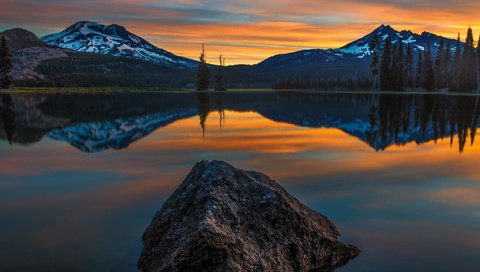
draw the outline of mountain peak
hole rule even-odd
[[[144,39],[126,30],[126,28],[118,24],[105,25],[91,21],[79,21],[69,27],[61,32],[43,37],[42,40],[49,44],[76,51],[83,52],[89,52],[117,56],[140,59],[159,64],[164,64],[169,66],[192,67],[196,65],[195,61],[177,56],[155,46]]]
[[[344,46],[339,49],[342,52],[351,54],[358,55],[358,58],[362,58],[371,54],[370,49],[370,44],[375,36],[379,36],[381,41],[385,41],[388,37],[393,40],[396,38],[398,38],[399,32],[394,29],[389,25],[382,25],[372,31],[372,32],[365,36]]]
[[[71,32],[76,31],[80,32],[84,34],[88,34],[92,32],[96,32],[101,33],[107,35],[117,35],[117,32],[127,34],[131,34],[126,29],[126,28],[118,24],[104,25],[97,22],[91,21],[78,21],[66,29],[65,31],[69,31]]]
[[[95,26],[100,25],[99,23],[92,21],[79,21],[66,28],[69,29],[78,29],[82,27],[83,26]]]
[[[382,25],[370,33],[369,35],[384,35],[389,34],[387,35],[398,33],[400,32],[396,30],[389,25],[383,25],[382,23]]]
[[[385,25],[383,24],[379,26],[376,30],[390,29],[394,30],[393,29],[390,25]]]

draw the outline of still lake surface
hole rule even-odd
[[[141,236],[157,210],[182,181],[195,162],[202,160],[224,160],[240,168],[263,172],[277,181],[302,202],[330,218],[340,229],[343,241],[357,245],[363,251],[358,257],[337,271],[477,271],[480,264],[480,146],[475,138],[480,113],[478,96],[308,93],[307,92],[203,93],[1,94],[0,152],[0,271],[136,271],[136,262],[142,249]]]

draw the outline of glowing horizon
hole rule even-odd
[[[117,24],[125,26],[129,31],[142,37],[159,47],[180,56],[197,59],[200,51],[200,44],[204,42],[207,47],[207,62],[216,63],[220,53],[227,57],[227,65],[236,64],[255,64],[273,55],[314,48],[336,48],[342,46],[367,34],[380,25],[387,24],[398,30],[408,29],[416,33],[427,31],[450,38],[456,38],[458,31],[463,36],[470,25],[477,36],[480,32],[480,19],[476,19],[475,11],[480,9],[480,2],[464,0],[445,0],[441,1],[427,0],[348,0],[333,4],[327,0],[309,1],[305,0],[253,1],[232,2],[223,0],[174,0],[170,1],[132,0],[88,0],[80,3],[70,0],[61,1],[51,0],[1,0],[0,19],[0,30],[16,27],[21,27],[29,30],[40,36],[59,32],[76,22],[83,20],[94,21],[104,24]]]

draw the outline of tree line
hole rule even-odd
[[[290,77],[279,79],[273,83],[272,88],[275,89],[295,89],[306,90],[310,89],[315,90],[322,90],[326,91],[333,90],[367,90],[371,89],[372,83],[372,78],[366,75],[358,76],[351,77],[323,78],[313,78],[302,76]]]
[[[374,37],[370,44],[370,49],[372,54],[371,65],[372,86],[374,90],[396,90],[400,91],[408,89],[419,88],[431,91],[435,89],[447,89],[451,91],[465,91],[480,90],[480,72],[479,70],[480,42],[475,46],[472,29],[468,27],[465,43],[461,43],[460,35],[459,33],[456,43],[451,45],[449,41],[445,43],[444,38],[440,40],[436,54],[433,55],[430,45],[423,49],[417,48],[418,53],[415,58],[414,50],[410,45],[401,40],[395,44],[390,38],[386,39],[381,47],[378,36]]]

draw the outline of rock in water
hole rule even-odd
[[[338,240],[339,233],[335,225],[324,216],[308,208],[286,192],[281,186],[262,173],[237,169],[227,163],[219,161],[203,161],[197,163],[180,186],[165,203],[143,235],[144,248],[138,262],[139,268],[143,271],[216,271],[220,272],[233,271],[276,271],[330,271],[339,266],[346,264],[348,260],[359,254],[359,249],[351,245],[346,245]]]

